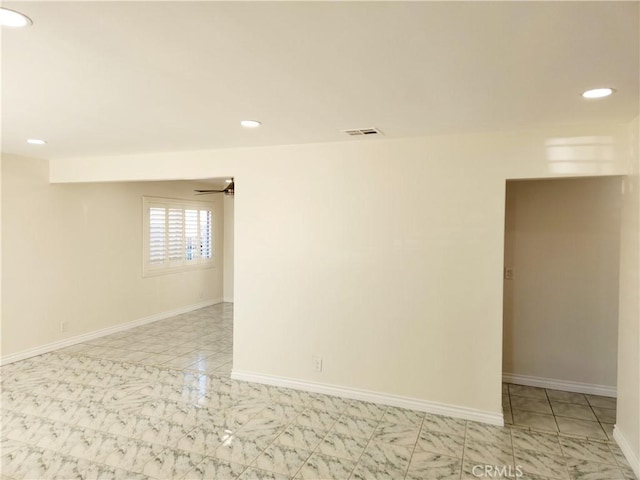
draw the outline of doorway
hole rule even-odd
[[[619,257],[621,192],[621,177],[591,177],[583,178],[507,181],[506,188],[503,322],[503,405],[506,422],[539,430],[611,440],[615,420],[615,401],[616,391]]]

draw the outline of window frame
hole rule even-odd
[[[215,202],[198,201],[182,199],[161,197],[142,196],[142,278],[212,268],[216,267],[216,238]],[[169,209],[181,209],[183,222],[183,241],[185,236],[185,210],[198,210],[198,222],[202,210],[210,211],[210,219],[211,229],[210,242],[211,258],[205,259],[199,258],[191,263],[187,263],[185,250],[183,259],[178,263],[171,263],[166,260],[160,265],[152,265],[149,260],[150,254],[150,209],[155,207]],[[166,248],[170,248],[167,243]]]

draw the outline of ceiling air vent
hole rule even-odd
[[[378,129],[374,128],[363,128],[365,129],[360,129],[344,130],[344,133],[350,136],[363,136],[378,135],[382,135],[382,134]]]

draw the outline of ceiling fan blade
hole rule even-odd
[[[222,190],[194,190],[195,194],[196,195],[200,195],[216,193],[224,193],[225,195],[229,195],[233,196],[235,192],[235,184],[233,178],[232,178],[230,183]]]

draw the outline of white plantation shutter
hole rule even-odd
[[[199,256],[198,249],[199,251],[198,218],[198,210],[189,209],[185,211],[185,253],[186,261],[190,262],[197,259]]]
[[[180,262],[184,259],[183,244],[183,232],[184,228],[183,221],[183,209],[169,208],[167,220],[168,226],[168,262]]]
[[[158,265],[163,263],[166,256],[166,209],[161,207],[151,207],[149,210],[149,223],[148,260],[151,265]]]
[[[200,218],[200,254],[201,258],[208,259],[212,258],[212,237],[211,239],[212,231],[212,212],[209,210],[199,210]]]
[[[143,209],[145,225],[143,275],[152,275],[182,270],[186,268],[213,266],[214,255],[213,246],[213,220],[212,205],[204,202],[196,202],[148,197],[143,197]]]

